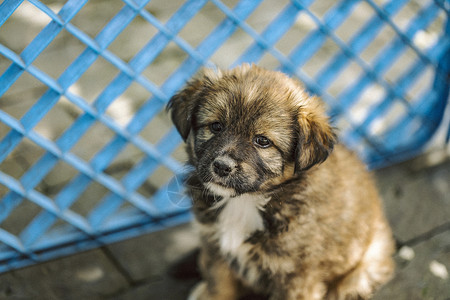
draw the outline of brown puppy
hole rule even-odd
[[[280,73],[268,71],[254,66],[245,65],[225,72],[207,70],[172,98],[169,104],[173,121],[186,143],[190,163],[194,168],[187,182],[202,243],[200,267],[204,279],[192,292],[189,299],[237,299],[248,291],[265,294],[271,299],[346,299],[369,298],[377,287],[389,279],[393,270],[393,243],[390,230],[382,211],[379,197],[369,174],[355,155],[339,145],[333,148],[336,138],[318,98],[309,96],[298,82]]]

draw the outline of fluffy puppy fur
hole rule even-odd
[[[374,290],[389,279],[393,270],[393,243],[390,230],[383,214],[378,194],[370,176],[356,156],[340,145],[335,145],[336,137],[318,98],[309,96],[298,82],[278,72],[268,71],[255,66],[246,65],[227,71],[205,71],[171,99],[168,106],[174,123],[187,145],[189,162],[194,168],[186,183],[193,202],[193,209],[202,240],[199,266],[204,280],[192,291],[189,299],[238,299],[249,291],[266,295],[271,299],[369,299]]]

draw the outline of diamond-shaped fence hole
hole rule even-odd
[[[177,45],[173,42],[170,42],[164,49],[147,68],[143,71],[143,75],[157,85],[157,86],[161,86],[165,81],[174,71],[178,69],[183,61],[188,58],[188,54],[184,51]]]
[[[170,17],[187,1],[181,0],[174,0],[170,1],[164,0],[153,0],[148,2],[145,6],[145,10],[158,19],[163,23],[167,22]]]
[[[86,100],[87,102],[92,103],[120,72],[120,70],[109,62],[104,59],[99,55],[94,62],[81,76],[76,82],[69,87],[69,92],[74,94]]]
[[[423,97],[425,93],[429,93],[429,91],[432,87],[435,75],[435,71],[432,66],[428,65],[426,67],[420,70],[420,74],[412,85],[406,89],[406,98],[413,103],[419,101]]]
[[[123,201],[119,209],[117,210],[119,213],[124,211],[132,209],[137,211],[141,211],[139,210],[132,204],[128,201]]]
[[[114,100],[108,107],[105,113],[110,117],[117,123],[124,127],[128,124],[135,114],[139,109],[145,102],[145,101],[151,97],[151,93],[143,87],[135,82],[133,82],[127,89],[124,93]]]
[[[0,55],[0,75],[4,73],[11,64],[11,61],[5,56],[1,54]]]
[[[413,39],[414,44],[422,51],[426,51],[438,42],[440,35],[445,34],[442,29],[445,28],[446,21],[448,15],[445,14],[444,10],[439,10],[438,15],[432,22],[428,27],[423,30],[418,31],[414,36]]]
[[[100,122],[96,122],[81,138],[72,150],[73,153],[81,158],[86,161],[89,161],[99,151],[106,145],[109,143],[114,136],[114,133],[108,128]]]
[[[406,48],[402,53],[389,67],[389,68],[384,75],[385,80],[391,84],[392,84],[398,80],[398,78],[405,74],[405,73],[414,62],[418,59],[420,59],[417,55],[412,49],[408,48]]]
[[[136,163],[140,161],[144,155],[142,151],[132,144],[128,144],[120,153],[110,164],[105,170],[104,172],[118,180],[122,179],[124,175],[128,174],[129,171],[132,170]]]
[[[360,145],[365,141],[365,136],[361,136],[354,131],[360,126],[350,121],[347,117],[343,117],[339,117],[334,121],[334,125],[338,130],[338,134],[342,142],[351,149],[358,152],[360,155],[365,149]]]
[[[49,16],[27,1],[25,1],[20,5],[1,27],[0,34],[0,40],[5,46],[9,48],[17,54],[21,53],[27,46],[38,34],[51,20]]]
[[[10,189],[5,186],[1,184],[0,185],[0,198],[4,197],[9,191],[9,190]]]
[[[348,109],[350,117],[353,123],[358,125],[362,123],[366,118],[379,104],[384,98],[386,94],[385,89],[381,85],[374,83],[364,90],[361,94],[357,101]]]
[[[174,174],[169,169],[162,165],[160,165],[153,173],[148,180],[152,186],[159,187],[157,188],[161,187],[171,179]]]
[[[225,5],[230,9],[233,9],[239,2],[241,0],[222,0],[224,1],[220,1]]]
[[[360,30],[364,25],[367,22],[375,15],[374,11],[368,3],[364,1],[361,1],[354,6],[351,13],[339,27],[335,30],[335,34],[342,40],[345,42],[348,42],[354,34]]]
[[[49,173],[46,175],[36,188],[36,192],[37,191],[51,198],[58,194],[65,186],[68,183],[78,174],[78,171],[68,164],[63,161],[59,160]]]
[[[48,90],[47,86],[25,71],[14,83],[10,88],[1,98],[0,104],[0,108],[13,117],[19,119],[27,112],[36,101],[38,99]]]
[[[336,97],[337,96],[350,87],[357,81],[358,81],[361,76],[363,76],[363,71],[360,66],[356,63],[350,59],[349,64],[348,64],[340,71],[336,77],[332,82],[327,89],[328,93]]]
[[[158,142],[171,128],[173,126],[168,114],[165,110],[163,106],[159,113],[155,115],[155,116],[146,126],[141,133],[141,136],[146,140],[153,144],[157,144]]]
[[[108,194],[109,190],[100,184],[94,181],[92,181],[88,187],[84,191],[72,205],[71,204],[70,210],[80,215],[85,217],[89,215],[89,214],[106,195]]]
[[[46,138],[52,140],[56,140],[67,128],[71,126],[74,121],[82,112],[82,110],[64,97],[61,97],[59,100],[35,127],[34,130],[41,135]]]
[[[10,127],[5,124],[4,123],[0,121],[0,141],[2,141],[5,136],[6,136],[10,129]],[[0,111],[2,108],[0,104],[0,106]]]
[[[321,68],[328,62],[330,58],[340,50],[339,46],[334,43],[330,38],[326,38],[324,43],[322,45],[306,63],[302,66],[302,70],[311,77],[314,77]]]
[[[430,3],[431,2],[425,1],[411,1],[406,5],[392,18],[391,19],[396,26],[402,31],[406,30],[407,26],[413,18],[417,16],[418,12],[421,10],[422,6],[424,7]]]
[[[83,7],[75,16],[70,22],[92,38],[94,38],[108,22],[124,5],[122,1],[118,0],[109,0],[107,1],[88,1]]]
[[[230,68],[231,66],[241,55],[243,53],[254,43],[254,39],[243,30],[239,27],[220,47],[213,55],[211,59],[215,64],[222,68]]]
[[[126,62],[129,62],[158,32],[156,28],[141,16],[137,14],[128,26],[114,39],[114,41],[109,45],[108,50],[110,51]]]
[[[413,37],[412,40],[415,46],[420,50],[425,52],[428,50],[438,42],[439,42],[439,38],[443,33],[443,28],[445,28],[445,23],[447,19],[448,13],[447,16],[445,12],[442,8],[438,13],[437,17],[433,20],[429,26],[416,32]]]
[[[360,58],[366,62],[370,64],[378,55],[381,55],[381,51],[387,47],[394,39],[397,36],[394,30],[389,26],[383,23],[383,26],[379,33],[375,37],[370,43],[360,54]]]
[[[7,157],[4,161],[0,163],[0,171],[5,173],[14,178],[18,179],[40,158],[45,152],[45,150],[38,146],[27,138],[23,138],[21,141]]]
[[[183,28],[178,35],[187,42],[194,48],[198,46],[219,23],[226,18],[223,12],[215,5],[211,2],[207,2],[187,24]]]
[[[186,151],[186,147],[184,143],[180,143],[180,145],[178,145],[172,153],[171,156],[175,159],[183,164],[187,162],[188,158]]]
[[[161,165],[157,167],[157,168],[151,175],[137,190],[141,195],[147,198],[149,198],[161,187],[165,184],[173,177],[173,173],[165,167]]]
[[[315,1],[309,6],[308,10],[314,14],[314,15],[320,19],[322,19],[325,14],[331,9],[335,8],[335,6],[339,5],[341,1],[327,0],[323,0],[325,1]]]
[[[284,10],[284,8],[291,2],[287,0],[270,0],[268,1],[262,1],[257,7],[245,21],[247,24],[255,29],[255,31],[259,32],[263,31],[266,26],[279,15],[280,12]]]
[[[276,48],[281,52],[286,55],[292,52],[295,48],[311,31],[316,29],[317,27],[316,23],[312,19],[309,15],[301,11],[297,16],[296,20],[292,27],[284,34],[276,44]]]
[[[86,47],[81,41],[73,36],[67,30],[62,30],[55,38],[38,56],[33,63],[33,65],[51,77],[55,79],[61,75],[66,69],[83,51]]]
[[[146,198],[149,198],[156,193],[158,189],[156,186],[152,185],[152,183],[147,180],[137,189],[137,192]]]
[[[58,14],[58,13],[61,9],[65,3],[63,2],[65,1],[57,0],[40,0],[41,3],[47,6],[53,13]]]
[[[262,67],[270,70],[274,70],[278,68],[281,64],[280,61],[271,54],[267,52],[265,52],[262,57],[260,61],[259,60],[258,65]]]
[[[403,117],[408,113],[408,108],[397,99],[394,99],[391,105],[388,110],[384,112],[384,114],[376,119],[370,124],[368,132],[372,135],[376,136],[380,136],[390,129],[394,125]]]
[[[334,125],[338,130],[338,135],[342,136],[344,134],[352,129],[352,126],[347,119],[348,118],[340,117],[336,119],[333,121]]]
[[[447,12],[442,9],[441,8],[438,12],[438,15],[432,23],[426,29],[428,32],[437,34],[442,33],[442,28],[443,30],[448,15],[448,10],[446,15],[446,13]]]
[[[416,48],[425,53],[435,45],[439,42],[439,33],[438,31],[430,30],[426,29],[428,30],[420,30],[416,32],[412,39],[412,41],[416,47]],[[434,20],[438,22],[439,19]]]
[[[9,214],[7,218],[0,224],[0,228],[5,230],[14,235],[18,236],[27,226],[42,210],[39,206],[33,203],[27,199],[21,199],[19,205],[14,208]]]

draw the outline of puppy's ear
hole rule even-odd
[[[168,103],[166,109],[171,112],[171,119],[185,142],[188,137],[192,126],[192,119],[195,108],[204,91],[214,85],[216,81],[222,76],[221,70],[203,69],[198,76],[186,84],[186,86],[171,98]]]
[[[193,111],[197,102],[198,94],[201,89],[202,85],[201,79],[195,79],[190,82],[181,90],[172,97],[168,103],[166,109],[171,112],[171,118],[176,128],[180,134],[184,141],[186,141],[192,126],[192,117]]]
[[[309,100],[313,102],[312,107],[305,108],[301,107],[298,112],[299,138],[295,154],[296,157],[295,172],[299,172],[307,170],[313,166],[322,162],[325,161],[333,149],[334,145],[337,141],[336,134],[331,126],[322,106],[319,99],[315,97]]]

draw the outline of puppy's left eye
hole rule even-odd
[[[271,146],[272,144],[272,143],[268,138],[264,136],[259,135],[254,138],[254,142],[258,147],[263,148],[267,148]]]
[[[215,123],[211,123],[209,127],[210,127],[210,130],[214,133],[218,133],[222,131],[223,129],[223,127],[221,123],[219,122],[213,122]]]

